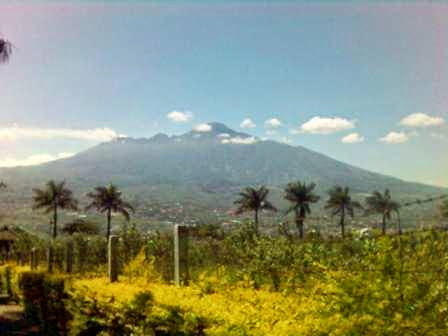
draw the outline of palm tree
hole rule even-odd
[[[442,218],[448,219],[448,199],[447,199],[445,200],[444,200],[440,206],[440,207]]]
[[[344,188],[338,185],[337,185],[328,191],[329,199],[327,200],[325,208],[332,210],[332,216],[340,214],[340,224],[342,237],[345,237],[345,219],[346,213],[353,218],[355,209],[363,209],[359,202],[352,200],[349,192],[349,188],[347,187]]]
[[[387,221],[391,219],[391,215],[394,211],[399,216],[399,211],[400,205],[395,201],[391,198],[390,192],[387,188],[383,194],[379,193],[381,192],[376,191],[370,196],[366,198],[367,210],[368,212],[382,214],[382,234],[385,235],[386,233],[386,227]],[[401,231],[401,228],[398,229]]]
[[[46,185],[46,189],[33,189],[33,200],[34,202],[33,209],[45,209],[46,214],[53,213],[52,226],[53,224],[53,238],[57,238],[58,209],[66,209],[77,210],[77,200],[73,198],[73,194],[71,190],[65,187],[65,181],[57,182],[50,180]]]
[[[313,183],[308,184],[298,181],[296,182],[289,183],[285,189],[285,193],[284,198],[291,203],[291,207],[287,210],[286,215],[293,211],[295,215],[296,226],[299,232],[300,239],[304,237],[304,222],[306,218],[307,214],[311,213],[310,205],[317,202],[320,198],[319,196],[313,193],[313,191],[316,185]]]
[[[102,186],[96,187],[94,192],[87,193],[87,196],[91,199],[91,203],[86,207],[86,210],[94,209],[101,213],[106,213],[107,219],[107,227],[106,238],[109,239],[111,227],[111,219],[112,213],[121,213],[128,222],[130,218],[130,212],[134,212],[134,208],[127,202],[122,199],[121,195],[121,191],[114,185],[110,184],[109,186]]]
[[[8,40],[1,38],[0,39],[0,64],[2,63],[6,63],[9,59],[12,52],[12,45]]]
[[[267,197],[270,191],[264,186],[262,186],[258,189],[250,187],[245,188],[242,192],[239,193],[240,198],[233,203],[239,206],[236,212],[238,214],[248,211],[254,211],[254,230],[258,235],[259,219],[259,212],[263,210],[277,211],[274,205],[267,200]]]

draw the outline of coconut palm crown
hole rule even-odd
[[[111,226],[111,221],[112,213],[119,213],[123,215],[128,222],[130,218],[130,213],[135,211],[132,205],[122,199],[122,193],[115,185],[111,184],[108,186],[102,186],[96,187],[94,191],[87,194],[87,195],[91,200],[90,204],[86,208],[86,210],[94,209],[99,212],[104,214],[105,212],[107,219],[107,226],[106,237],[108,240],[110,236]]]
[[[240,198],[233,203],[239,206],[237,210],[236,209],[236,214],[240,214],[244,212],[250,211],[254,211],[254,230],[258,235],[259,221],[259,212],[265,210],[276,212],[277,210],[275,206],[266,199],[270,191],[264,185],[259,188],[246,187],[243,191],[239,193]]]
[[[44,209],[45,213],[48,214],[53,213],[52,224],[52,234],[53,238],[57,238],[58,209],[64,209],[77,210],[78,201],[73,197],[72,191],[65,186],[65,181],[57,182],[50,180],[46,185],[46,189],[33,189],[33,203],[33,209]]]
[[[304,237],[304,222],[307,215],[311,213],[311,204],[319,201],[320,197],[313,192],[316,186],[315,183],[308,184],[298,181],[296,182],[292,182],[288,184],[284,191],[284,198],[292,204],[285,214],[288,214],[294,212],[295,216],[296,226],[299,232],[300,239]]]
[[[400,205],[395,201],[391,197],[390,192],[387,188],[383,194],[379,193],[381,192],[376,191],[370,196],[366,198],[366,202],[367,208],[368,213],[377,213],[382,215],[382,235],[386,235],[387,223],[391,218],[391,214],[395,213],[398,217]]]
[[[345,237],[345,220],[346,214],[353,218],[354,216],[355,209],[363,209],[360,203],[352,200],[349,192],[349,188],[347,187],[344,188],[338,185],[337,185],[328,191],[329,197],[325,205],[325,209],[331,210],[331,216],[340,215],[340,221],[341,233],[342,237]]]

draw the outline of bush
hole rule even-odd
[[[42,272],[25,272],[20,275],[19,284],[20,289],[21,289],[26,319],[31,323],[39,323],[41,327],[41,331],[46,335],[59,335],[61,332],[66,334],[66,329],[70,316],[66,308],[66,303],[68,296],[65,291],[65,282],[64,278],[48,275]]]

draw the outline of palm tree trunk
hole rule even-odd
[[[111,209],[108,209],[107,214],[107,230],[106,235],[107,241],[109,240],[111,228]]]
[[[254,218],[254,229],[256,234],[258,235],[258,226],[259,222],[258,209],[255,209]]]
[[[296,210],[296,226],[299,232],[299,235],[300,239],[303,239],[304,235],[304,209],[302,208],[301,207],[300,212],[300,214],[298,210]]]
[[[400,235],[402,234],[401,221],[400,214],[398,210],[395,212],[397,213],[398,227],[398,234]]]
[[[386,215],[384,212],[382,219],[382,235],[385,235],[386,233]]]
[[[56,239],[57,235],[57,223],[58,217],[57,210],[57,206],[54,206],[53,213],[53,239]]]
[[[342,207],[341,212],[340,222],[342,238],[345,238],[345,207]]]

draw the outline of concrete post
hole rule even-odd
[[[73,268],[74,250],[74,246],[73,241],[70,240],[67,242],[65,259],[65,269],[66,273],[72,273]]]
[[[110,281],[110,282],[114,282],[118,280],[118,261],[117,257],[118,257],[117,253],[118,241],[118,236],[113,235],[109,237],[108,250],[108,274]]]
[[[176,285],[187,285],[189,280],[188,265],[188,227],[184,225],[175,225],[174,228],[174,281]]]

